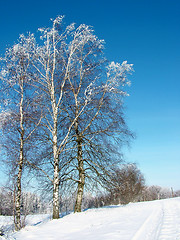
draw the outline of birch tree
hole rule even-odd
[[[73,144],[69,154],[75,152],[76,156],[71,156],[69,163],[70,168],[68,172],[72,174],[67,178],[74,181],[77,183],[77,195],[75,207],[75,212],[80,212],[81,208],[86,177],[93,178],[87,173],[90,171],[94,173],[96,177],[101,177],[105,172],[107,165],[107,161],[100,160],[104,152],[102,144],[102,137],[109,136],[109,143],[111,137],[115,137],[121,141],[126,140],[132,135],[128,129],[123,117],[122,108],[122,98],[127,95],[123,89],[125,85],[130,85],[126,75],[132,71],[132,64],[127,64],[127,62],[123,62],[122,64],[111,62],[110,64],[105,58],[103,52],[104,41],[97,38],[91,27],[81,24],[73,33],[73,39],[70,44],[75,50],[72,56],[73,60],[70,66],[69,72],[67,76],[66,90],[65,94],[68,101],[65,107],[67,115],[72,124],[74,121],[71,137]],[[79,176],[77,176],[72,173],[77,170]],[[84,109],[84,105],[88,98],[88,103]],[[72,150],[74,147],[76,151]],[[93,150],[93,144],[95,147]]]
[[[64,125],[63,119],[66,119],[66,111],[63,110],[68,100],[64,94],[67,81],[71,70],[71,66],[75,60],[74,54],[78,46],[83,41],[79,39],[80,42],[76,42],[76,44],[72,44],[72,39],[74,39],[74,24],[69,25],[64,29],[62,24],[63,16],[59,16],[54,20],[52,20],[52,27],[50,28],[39,29],[41,33],[41,37],[43,44],[36,49],[33,65],[37,76],[34,82],[34,85],[38,90],[41,97],[42,107],[44,116],[42,124],[44,132],[52,147],[52,162],[54,170],[53,178],[46,173],[45,174],[52,183],[53,185],[53,219],[59,218],[59,188],[60,182],[59,178],[60,164],[60,155],[65,147],[72,128],[76,120],[88,103],[88,96],[85,96],[85,101],[78,113],[66,127],[63,127]]]
[[[30,34],[26,37],[21,35],[17,44],[16,44],[11,48],[7,49],[4,59],[2,59],[1,64],[1,74],[0,76],[2,93],[5,97],[3,101],[4,109],[3,108],[0,115],[1,129],[3,133],[2,144],[5,147],[8,154],[6,158],[11,157],[11,162],[6,160],[10,165],[13,174],[16,181],[15,186],[16,190],[15,209],[15,229],[18,230],[22,227],[21,224],[21,213],[20,204],[22,188],[22,175],[28,154],[29,144],[31,140],[33,134],[40,122],[41,118],[39,115],[37,117],[37,109],[33,102],[33,97],[34,93],[31,87],[30,83],[32,75],[30,64],[31,53],[34,51],[35,41],[33,35]]]

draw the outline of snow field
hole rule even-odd
[[[111,206],[98,209],[90,209],[84,212],[69,215],[57,220],[48,221],[40,223],[43,216],[39,216],[38,222],[37,220],[38,216],[31,217],[27,226],[19,232],[14,233],[7,239],[26,240],[30,239],[35,240],[101,240],[155,240],[165,240],[169,239],[174,240],[180,240],[180,198],[169,199],[147,202],[135,203],[131,203],[125,206]]]

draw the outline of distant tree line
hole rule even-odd
[[[49,213],[50,209],[49,211],[50,206],[48,202],[43,200],[42,199],[41,197],[34,193],[28,192],[23,192],[21,198],[21,214],[24,216],[31,214],[48,213]],[[1,189],[0,187],[0,215],[9,216],[13,216],[15,208],[15,204],[13,192],[2,187]]]
[[[131,191],[132,188],[135,189],[135,184],[130,178],[128,181],[126,177],[126,179],[129,183],[129,189],[126,181],[126,193],[122,194],[117,188],[113,190],[102,192],[97,190],[96,193],[86,192],[83,197],[82,206],[82,211],[91,208],[97,208],[112,205],[123,204],[127,204],[130,202],[135,202],[150,201],[170,198],[175,197],[180,197],[180,190],[172,192],[172,189],[165,188],[158,186],[146,186],[140,181],[141,188],[137,187],[135,195],[135,191]],[[42,214],[48,213],[49,215],[52,211],[52,206],[51,202],[41,196],[38,196],[37,194],[29,192],[23,192],[21,199],[21,214],[25,217],[30,214]],[[0,188],[0,215],[9,216],[13,216],[14,206],[15,208],[14,197],[13,192],[4,188]],[[60,216],[66,215],[74,211],[74,209],[76,198],[76,193],[69,193],[65,195],[59,199],[60,205]]]

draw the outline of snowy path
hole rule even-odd
[[[154,208],[152,212],[146,220],[139,228],[138,230],[133,237],[132,240],[144,239],[145,240],[180,240],[180,201],[175,199],[170,199],[168,200],[158,201],[157,200],[155,205],[154,203]],[[153,201],[152,204],[153,206]],[[158,205],[159,202],[159,207]]]
[[[174,199],[170,199],[157,201],[138,203],[133,203],[126,206],[112,206],[99,209],[92,209],[79,214],[71,214],[61,219],[52,221],[34,226],[28,226],[8,239],[26,240],[30,239],[35,240],[90,240],[139,240],[180,240],[180,198],[176,198]]]
[[[163,219],[159,235],[159,240],[173,239],[177,239],[180,240],[180,201],[164,201],[163,212]]]

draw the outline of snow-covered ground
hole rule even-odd
[[[165,240],[180,240],[180,198],[161,200],[149,202],[131,203],[125,206],[111,206],[98,209],[90,209],[82,213],[72,214],[66,216],[58,220],[47,221],[47,216],[39,216],[29,217],[29,221],[27,226],[19,232],[14,233],[6,239],[26,240],[30,239],[35,240],[105,240]],[[45,221],[40,222],[44,217]]]

